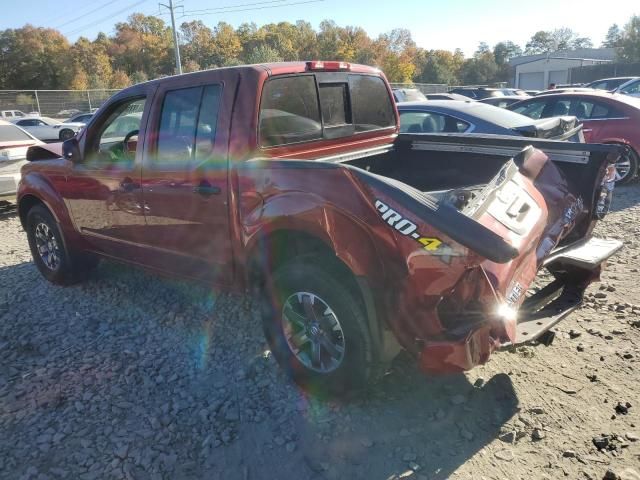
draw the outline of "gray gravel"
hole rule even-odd
[[[409,478],[603,478],[608,470],[623,478],[636,478],[640,457],[640,393],[637,363],[640,356],[640,292],[638,251],[640,227],[640,187],[618,188],[614,212],[598,228],[601,234],[626,239],[626,249],[603,276],[603,283],[592,286],[585,306],[558,327],[557,339],[551,347],[525,347],[496,354],[490,363],[465,375],[431,378],[420,375],[409,360],[399,358],[390,374],[367,397],[347,403],[324,402],[306,395],[289,382],[268,352],[255,310],[247,297],[216,293],[192,284],[165,279],[105,261],[87,283],[69,288],[54,287],[42,279],[30,259],[25,236],[14,213],[0,213],[0,478],[48,479],[157,478],[257,479],[288,478],[366,479]],[[592,438],[606,436],[615,449],[597,449]],[[628,414],[614,417],[617,402],[631,402]]]

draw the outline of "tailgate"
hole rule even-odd
[[[516,342],[517,310],[525,299],[525,294],[545,261],[560,248],[588,238],[596,220],[606,214],[612,191],[611,172],[619,151],[616,147],[571,144],[564,142],[537,142],[545,151],[510,140],[492,145],[482,137],[475,145],[468,137],[453,143],[450,136],[446,143],[425,141],[422,135],[417,147],[421,149],[463,148],[471,153],[475,147],[482,154],[502,152],[509,159],[494,178],[460,210],[446,202],[442,202],[401,182],[379,176],[351,167],[356,177],[369,187],[376,207],[385,222],[406,237],[424,245],[424,249],[429,249],[420,233],[435,228],[448,246],[439,255],[466,257],[466,269],[479,265],[493,293],[482,300],[485,319],[489,314],[496,317],[494,337],[502,343]],[[461,282],[466,270],[460,269]]]

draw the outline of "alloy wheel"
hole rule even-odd
[[[284,303],[282,311],[283,329],[288,346],[299,361],[306,367],[314,371],[325,374],[333,371],[339,367],[344,359],[345,349],[344,331],[335,313],[323,299],[313,293],[305,292],[296,292],[289,296]]]
[[[624,153],[624,154],[620,156],[618,160],[615,165],[616,171],[614,180],[616,183],[621,181],[625,179],[630,173],[631,167],[631,163],[630,156],[632,153],[626,147]]]
[[[57,241],[50,227],[46,223],[42,222],[37,224],[35,231],[35,240],[37,249],[40,257],[45,266],[51,270],[56,270],[60,264],[60,249]]]

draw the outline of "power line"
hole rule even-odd
[[[67,21],[66,22],[55,27],[53,28],[58,29],[75,22],[102,9],[113,4],[121,0],[113,0],[115,1],[110,1],[86,13]]]
[[[285,7],[290,6],[323,2],[325,0],[308,0],[306,1],[301,1],[284,4],[274,5],[259,7],[245,8],[241,8],[230,10],[218,11],[209,13],[205,13],[189,15],[186,14],[179,18],[188,17],[195,17],[203,15],[218,15],[226,13],[242,12],[247,11],[254,11]]]
[[[67,36],[74,35],[87,29],[95,26],[111,18],[134,8],[140,5],[149,1],[150,0],[140,0],[135,3],[116,12],[114,12],[98,20],[95,20],[89,24],[83,26],[75,29],[64,34]]]
[[[259,2],[242,4],[238,4],[212,8],[195,10],[188,10],[182,13],[187,14],[194,14],[207,13],[211,12],[214,13],[223,10],[242,7],[263,5],[264,4],[270,4],[279,3],[290,0],[271,0],[269,1],[263,1]]]

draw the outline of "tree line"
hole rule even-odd
[[[211,28],[198,19],[180,24],[181,53],[184,71],[188,72],[223,66],[267,62],[318,59],[332,59],[378,66],[383,70],[391,82],[445,83],[450,85],[469,84],[486,84],[510,80],[509,58],[525,54],[537,54],[569,49],[593,47],[593,41],[567,28],[536,32],[523,48],[510,40],[491,46],[482,41],[473,55],[467,59],[461,50],[430,50],[418,47],[407,29],[398,28],[372,39],[362,27],[348,26],[342,27],[330,20],[322,21],[317,30],[307,21],[273,23],[259,27],[254,23],[244,23],[236,28],[223,21]],[[137,13],[130,16],[126,22],[116,23],[113,35],[99,33],[93,41],[81,36],[74,44],[57,30],[29,25],[20,28],[0,30],[0,89],[84,89],[119,88],[150,79],[173,74],[175,69],[171,29],[162,19]],[[620,61],[640,63],[640,16],[635,15],[622,27],[612,24],[601,46],[617,47]]]

